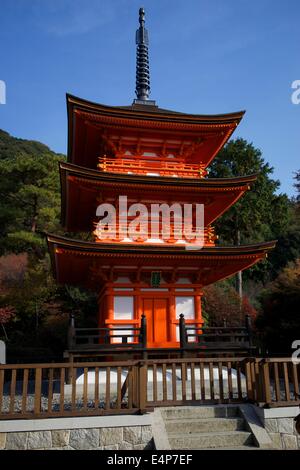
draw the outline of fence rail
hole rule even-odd
[[[175,406],[189,404],[251,402],[266,406],[291,406],[300,403],[299,396],[300,364],[294,364],[289,358],[189,358],[136,361],[61,363],[46,364],[0,365],[0,419],[39,418],[61,416],[80,416],[139,413],[149,410],[155,406]]]

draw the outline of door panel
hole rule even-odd
[[[167,299],[154,299],[153,325],[154,337],[154,343],[165,343],[167,340]]]
[[[168,299],[162,298],[143,298],[143,311],[146,316],[147,320],[147,343],[148,347],[162,347],[167,346],[168,336]]]
[[[145,314],[147,322],[147,345],[149,345],[149,343],[153,343],[153,299],[149,298],[144,298],[143,301],[143,313]]]

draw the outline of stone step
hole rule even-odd
[[[172,418],[182,419],[199,418],[212,418],[216,417],[220,418],[239,417],[239,410],[237,406],[184,406],[182,407],[173,407],[161,409],[161,411],[164,421]]]
[[[167,433],[177,433],[179,428],[182,433],[192,434],[190,433],[201,432],[203,433],[208,432],[215,432],[228,431],[243,430],[245,425],[243,418],[198,418],[196,417],[187,419],[183,418],[180,419],[176,418],[170,418],[165,421],[165,425]]]
[[[235,450],[241,451],[242,450],[264,450],[252,445],[244,445],[240,446],[234,447],[229,447],[211,448],[201,448],[201,450],[213,451],[222,450],[228,451]]]
[[[238,447],[253,444],[252,436],[251,433],[244,431],[232,431],[230,432],[199,433],[188,434],[181,434],[169,433],[168,436],[171,449],[200,449]]]

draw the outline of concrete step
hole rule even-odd
[[[212,418],[216,417],[220,418],[239,417],[239,410],[237,406],[220,406],[187,406],[173,407],[161,409],[161,412],[164,420],[175,418],[179,419],[202,418]]]
[[[199,433],[188,434],[190,435],[182,434],[169,433],[168,436],[171,449],[197,449],[222,448],[246,446],[253,444],[252,436],[251,433],[244,431],[232,431],[230,432]]]
[[[181,419],[175,418],[170,418],[165,421],[165,425],[167,433],[177,433],[179,428],[182,433],[190,434],[193,433],[217,432],[226,431],[244,430],[245,423],[243,418],[199,418],[195,417],[190,419],[182,418]]]
[[[242,445],[244,446],[230,447],[210,448],[201,448],[201,450],[213,451],[222,450],[228,451],[235,450],[239,450],[237,451],[244,450],[264,450],[252,445]]]

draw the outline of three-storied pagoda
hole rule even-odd
[[[91,242],[50,235],[47,239],[57,282],[87,287],[99,293],[98,327],[120,327],[139,326],[142,313],[147,317],[147,346],[151,348],[166,348],[178,346],[178,333],[179,315],[183,313],[188,324],[202,326],[201,299],[203,287],[232,275],[251,266],[265,257],[268,251],[274,246],[274,242],[245,246],[223,247],[215,245],[216,238],[212,224],[242,196],[256,179],[256,175],[222,179],[207,178],[207,167],[232,134],[245,112],[209,116],[186,114],[162,109],[149,99],[150,88],[148,54],[148,33],[144,26],[144,10],[140,9],[140,26],[136,34],[137,56],[136,98],[131,106],[109,106],[93,103],[67,94],[68,120],[68,162],[60,164],[62,203],[62,224],[68,232],[92,232],[95,240]],[[149,209],[151,204],[204,204],[204,247],[198,250],[188,249],[186,240],[176,237],[174,213],[171,217],[173,228],[167,240],[161,237],[162,223],[158,223],[159,233],[134,240],[118,230],[99,233],[95,227],[97,222],[96,211],[100,203],[111,203],[117,208],[116,221],[124,220],[125,214],[118,214],[118,196],[126,196],[128,204],[141,203]],[[128,215],[127,224],[132,220]]]

